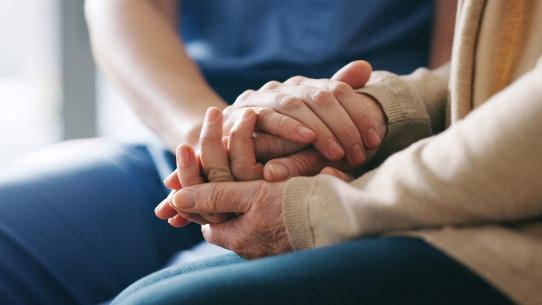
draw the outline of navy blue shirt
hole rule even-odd
[[[432,16],[432,0],[346,0],[340,1],[322,0],[182,0],[180,31],[189,56],[196,61],[210,85],[229,103],[233,103],[238,95],[248,89],[257,89],[270,80],[284,81],[292,76],[301,75],[313,78],[327,78],[350,61],[361,59],[369,61],[375,70],[385,70],[400,74],[411,73],[415,68],[426,65],[430,40]]]

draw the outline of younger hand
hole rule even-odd
[[[309,143],[295,140],[293,136],[298,134],[292,129],[287,127],[288,124],[281,124],[282,118],[292,118],[308,127],[315,132],[313,145],[322,155],[326,160],[335,161],[345,158],[346,162],[353,166],[360,166],[372,152],[366,153],[365,149],[374,150],[378,148],[386,132],[386,126],[385,117],[378,103],[368,96],[356,93],[353,89],[364,86],[371,73],[371,66],[366,61],[357,61],[351,63],[340,70],[330,79],[311,79],[298,76],[290,79],[283,83],[275,82],[270,82],[257,91],[249,90],[242,94],[235,103],[224,110],[226,131],[238,117],[243,109],[252,108],[258,116],[256,130],[266,132],[271,135],[277,135],[287,140],[300,143]],[[298,145],[295,150],[290,148],[290,143],[283,144],[276,139],[268,140],[269,136],[263,134],[255,143],[258,159],[268,160],[278,157],[287,156],[307,147]],[[266,145],[265,141],[274,141],[275,145]],[[275,149],[281,149],[284,154],[274,153]]]

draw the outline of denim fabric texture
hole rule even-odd
[[[192,247],[202,240],[200,225],[191,225],[181,230],[171,227],[167,222],[156,217],[152,210],[167,196],[146,145],[130,144],[99,140],[90,140],[91,144],[86,141],[62,147],[63,156],[52,160],[46,157],[44,162],[34,166],[9,166],[0,170],[0,304],[96,304],[112,298],[133,282],[163,267],[175,252]]]
[[[284,304],[471,304],[512,304],[507,298],[467,269],[421,240],[403,237],[356,240],[328,247],[248,261],[228,255],[196,263],[172,267],[154,274],[137,282],[120,295],[112,304],[118,305],[123,304]]]

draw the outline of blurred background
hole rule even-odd
[[[107,136],[133,140],[149,137],[152,133],[138,120],[111,85],[96,69],[91,53],[88,33],[84,17],[84,0],[0,0],[0,167],[25,154],[58,141],[99,136]]]

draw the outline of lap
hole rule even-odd
[[[181,249],[190,247],[202,239],[199,226],[191,226],[181,230],[170,227],[166,222],[155,217],[153,211],[155,206],[167,195],[146,145],[124,144],[101,140],[92,140],[61,144],[59,148],[48,149],[0,170],[0,277],[0,300],[10,300],[14,303],[73,303],[88,304],[97,303],[112,297],[132,282],[162,267],[173,253]]]
[[[421,240],[401,237],[357,240],[319,249],[314,249],[251,261],[246,261],[235,256],[227,256],[202,262],[170,268],[156,273],[135,283],[115,300],[114,304],[308,304],[513,304],[500,293],[467,269]]]

